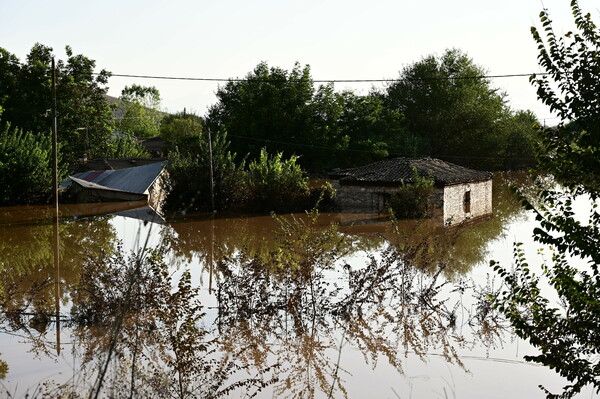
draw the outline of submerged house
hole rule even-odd
[[[433,158],[395,158],[377,162],[361,167],[333,171],[330,175],[332,185],[337,192],[336,199],[342,212],[354,212],[379,213],[385,210],[387,202],[394,191],[402,185],[413,183],[415,176],[415,171],[419,176],[432,178],[434,182],[434,191],[430,200],[433,204],[437,215],[441,216],[445,225],[453,225],[470,219],[492,214],[492,173],[474,170]]]
[[[166,161],[139,166],[113,170],[93,170],[75,174],[66,179],[62,184],[67,196],[77,203],[120,201],[146,201],[150,207],[159,212],[166,195],[162,177],[165,172]]]

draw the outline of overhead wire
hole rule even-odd
[[[249,78],[217,78],[147,75],[127,74],[111,73],[110,77],[134,78],[141,79],[176,80],[189,81],[212,82],[246,82],[250,81],[259,82],[296,82],[300,83],[304,82],[323,83],[387,83],[405,80],[411,81],[465,80],[492,79],[525,77],[550,75],[547,73],[527,73],[484,75],[443,77],[404,78],[360,79],[295,79]],[[296,147],[314,148],[319,149],[359,153],[376,154],[376,151],[331,147],[311,144],[287,142],[285,141],[229,134],[227,136],[248,140],[279,144]],[[505,157],[448,156],[445,158],[478,159],[508,159]],[[406,154],[392,153],[388,153],[388,155],[399,156],[410,156]],[[511,159],[530,159],[526,157],[507,157]],[[93,73],[97,75],[100,73]]]
[[[245,82],[249,81],[266,82],[300,82],[327,83],[388,83],[402,80],[415,81],[455,80],[466,80],[489,79],[524,77],[537,76],[545,76],[549,73],[523,73],[509,74],[487,75],[459,76],[445,77],[434,77],[412,78],[405,77],[401,78],[360,79],[291,79],[253,78],[219,78],[197,77],[166,76],[156,75],[147,75],[125,74],[111,73],[110,77],[136,78],[141,79],[175,80],[194,81],[217,82]],[[100,73],[94,73],[96,76]]]

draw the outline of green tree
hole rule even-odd
[[[498,166],[504,170],[525,169],[535,164],[535,153],[538,142],[538,133],[540,126],[536,116],[530,111],[517,111],[507,110],[499,127],[499,136],[503,139],[499,144],[498,156],[503,160],[503,164]]]
[[[242,80],[228,82],[224,87],[220,87],[217,92],[218,101],[209,111],[207,123],[214,129],[218,127],[226,129],[232,138],[232,148],[239,153],[249,153],[251,157],[258,156],[263,146],[270,153],[284,152],[287,156],[293,154],[301,156],[299,160],[303,166],[311,170],[318,170],[332,165],[324,164],[324,160],[330,160],[337,155],[335,150],[347,148],[348,140],[338,125],[338,121],[343,111],[343,101],[330,85],[320,86],[316,91],[310,73],[309,66],[302,67],[297,62],[291,72],[277,67],[270,67],[263,61]]]
[[[80,153],[86,152],[90,157],[103,156],[108,148],[113,128],[111,109],[105,97],[107,90],[106,86],[110,73],[105,70],[95,71],[96,62],[82,55],[75,55],[71,48],[66,46],[67,61],[60,60],[56,61],[57,73],[57,95],[59,140],[64,162],[71,162],[77,158]],[[4,109],[4,119],[14,126],[36,134],[49,134],[52,120],[50,110],[52,105],[51,92],[51,63],[53,56],[53,49],[38,43],[33,46],[24,63],[4,49],[0,49],[0,104]]]
[[[168,169],[171,188],[166,206],[172,209],[191,210],[211,210],[210,183],[210,160],[207,136],[199,136],[197,144],[198,152],[181,151],[177,148],[169,154],[169,160]],[[245,162],[235,163],[236,154],[229,151],[229,143],[226,132],[218,132],[212,136],[212,150],[214,193],[215,210],[239,207],[246,198],[245,172],[244,172]]]
[[[308,66],[303,68],[297,63],[290,72],[278,67],[270,67],[263,61],[241,81],[230,81],[216,91],[218,102],[209,109],[208,120],[210,128],[223,127],[233,136],[232,149],[241,153],[249,152],[251,156],[258,155],[266,143],[270,152],[284,151],[293,152],[298,148],[287,144],[297,142],[308,129],[310,111],[309,104],[315,91]]]
[[[486,71],[460,50],[450,49],[438,57],[430,55],[407,67],[402,71],[398,80],[392,83],[384,90],[383,97],[387,107],[403,115],[406,129],[401,133],[406,136],[396,139],[413,145],[406,145],[414,154],[447,158],[461,163],[484,168],[500,167],[492,163],[499,157],[502,140],[501,134],[507,112],[503,94],[493,87],[488,79],[478,78],[485,75]]]
[[[148,87],[134,84],[131,86],[126,86],[122,91],[120,99],[122,105],[124,109],[124,115],[117,122],[117,129],[128,134],[138,137],[149,138],[158,136],[160,133],[160,125],[163,114],[160,110],[160,93],[154,86]]]
[[[408,155],[414,155],[410,148],[410,144],[401,141],[404,136],[404,122],[401,114],[397,111],[388,109],[385,105],[382,96],[374,92],[364,96],[358,95],[350,91],[345,91],[339,94],[343,100],[343,111],[339,121],[342,130],[349,142],[348,147],[349,151],[345,151],[340,154],[341,161],[336,166],[340,167],[344,166],[348,167],[367,164],[388,157],[390,153]]]
[[[177,148],[181,151],[192,152],[197,151],[197,144],[203,131],[203,118],[197,115],[183,112],[167,115],[161,120],[160,130],[160,134],[163,139],[171,149]]]
[[[283,153],[278,153],[271,157],[263,147],[258,158],[249,164],[247,174],[250,200],[252,209],[260,211],[289,211],[299,205],[304,205],[309,194],[308,181],[301,168],[297,163],[298,157],[294,156],[287,159],[282,159]]]
[[[51,137],[25,132],[20,129],[12,128],[10,124],[0,122],[0,205],[9,205],[33,203],[48,200],[52,195],[52,171],[51,167],[52,151]],[[62,169],[59,174],[59,179],[65,175]]]
[[[540,225],[533,233],[536,241],[549,246],[554,250],[552,261],[542,265],[541,276],[534,274],[527,263],[524,252],[518,244],[515,249],[514,272],[492,262],[495,268],[505,281],[507,290],[495,300],[495,304],[509,318],[517,334],[531,343],[541,351],[538,355],[526,356],[527,360],[545,365],[555,370],[570,382],[561,394],[553,394],[545,390],[548,398],[571,397],[590,383],[596,392],[600,391],[600,266],[600,215],[598,211],[600,164],[600,103],[597,96],[600,90],[600,32],[589,15],[582,12],[576,0],[570,3],[577,31],[561,36],[556,36],[546,8],[539,14],[543,32],[533,26],[532,33],[539,50],[538,61],[548,75],[532,76],[531,81],[536,86],[539,99],[559,115],[562,121],[557,128],[540,130],[540,166],[555,176],[563,184],[561,189],[540,189],[535,202],[521,196],[522,203],[534,213]],[[585,194],[593,204],[587,215],[587,221],[574,211],[573,201],[579,194]],[[541,282],[547,283],[553,292],[546,291]],[[577,261],[587,266],[577,267]]]

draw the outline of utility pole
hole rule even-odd
[[[211,206],[211,241],[209,273],[209,294],[212,294],[212,284],[214,261],[214,218],[215,214],[214,191],[213,161],[212,146],[212,138],[210,128],[208,128],[207,131],[208,136],[209,156],[209,166],[210,184]]]
[[[52,165],[53,169],[52,173],[53,194],[55,207],[58,209],[58,181],[57,142],[57,104],[56,81],[56,73],[55,60],[53,56],[51,65],[52,67],[52,158],[53,156]]]
[[[60,276],[59,235],[59,227],[58,186],[57,137],[57,111],[56,74],[55,59],[52,57],[52,137],[52,154],[53,158],[52,163],[52,177],[54,204],[53,236],[53,249],[55,272],[55,306],[56,328],[56,346],[57,354],[60,355]]]
[[[214,190],[213,167],[213,163],[212,144],[212,140],[210,128],[208,130],[207,128],[208,135],[209,157],[209,163],[210,185],[211,205],[211,209],[214,214],[215,211],[214,194]]]

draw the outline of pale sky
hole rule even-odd
[[[310,65],[313,79],[371,79],[396,78],[401,69],[432,53],[441,54],[448,48],[459,48],[492,75],[539,72],[536,47],[530,35],[530,26],[539,24],[538,15],[543,6],[549,9],[557,34],[571,29],[572,21],[568,0],[497,0],[411,1],[375,0],[370,2],[351,0],[312,0],[308,1],[274,0],[234,1],[150,0],[93,2],[81,0],[0,0],[0,45],[23,60],[35,42],[53,47],[58,58],[65,58],[64,47],[70,44],[74,51],[96,60],[97,66],[118,74],[173,76],[215,78],[243,77],[261,61],[290,70],[296,61]],[[218,83],[114,78],[109,81],[109,94],[119,96],[122,87],[135,83],[155,86],[161,91],[163,109],[174,113],[185,108],[203,115],[216,100],[215,93]],[[553,117],[538,100],[526,77],[495,79],[493,85],[508,94],[509,103],[513,109],[532,109],[541,119]],[[596,22],[600,21],[597,0],[580,0],[581,9],[592,14]],[[363,94],[369,91],[371,83],[341,84],[335,86],[337,90],[350,89]]]

